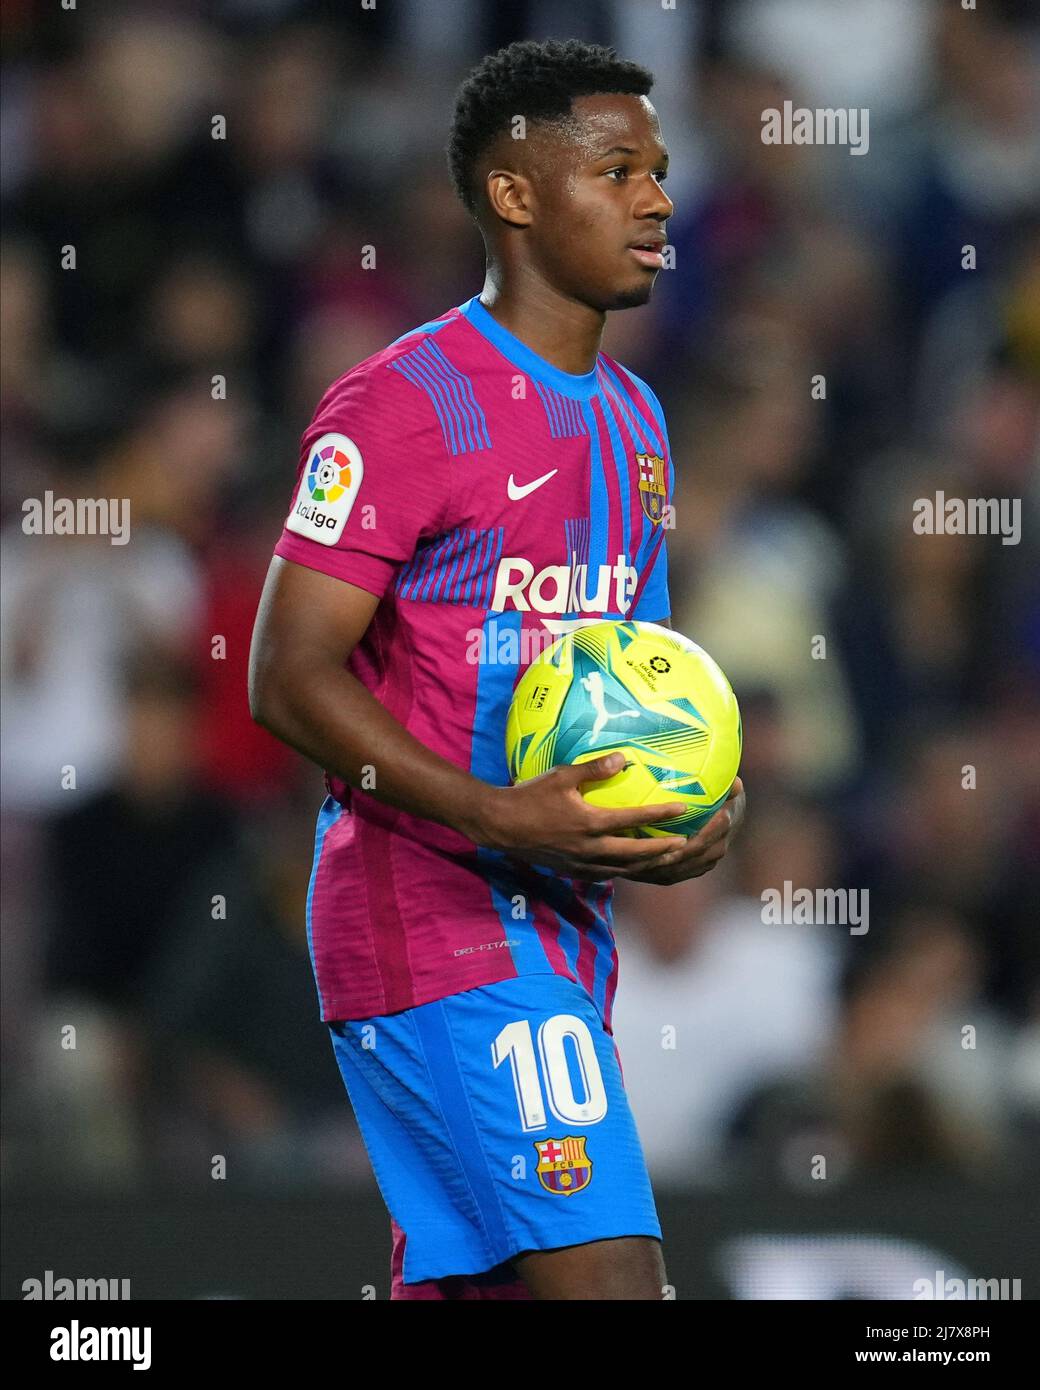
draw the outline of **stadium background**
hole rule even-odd
[[[911,0],[679,0],[673,11],[651,0],[323,4],[278,0],[61,7],[11,0],[3,14],[3,1161],[6,1298],[29,1276],[130,1277],[133,1297],[355,1297],[388,1291],[389,1229],[316,1008],[302,915],[321,776],[249,723],[244,674],[258,590],[289,501],[300,433],[326,384],[391,339],[481,288],[481,243],[450,191],[443,151],[454,88],[480,54],[520,36],[593,38],[650,67],[672,165],[674,270],[661,273],[652,306],[612,317],[603,346],[650,381],[667,409],[678,478],[670,550],[674,624],[708,648],[729,673],[744,708],[749,817],[741,842],[717,873],[670,890],[620,883],[615,903],[622,964],[615,1030],[661,1204],[670,1274],[680,1296],[910,1297],[911,1276],[1018,1277],[1037,1296],[1040,1258],[1029,1234],[1040,1149],[1040,573],[1036,544],[1040,378],[1040,40],[1030,4]],[[914,534],[911,504],[940,488],[949,496],[1022,498],[1023,541]],[[762,110],[794,104],[869,108],[870,152],[761,144]],[[130,498],[132,541],[24,535],[22,502],[54,496]],[[869,931],[762,924],[760,891],[793,885],[870,890]],[[809,1177],[814,1154],[828,1156],[826,1180]]]

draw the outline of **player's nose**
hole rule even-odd
[[[673,215],[674,205],[662,187],[656,180],[651,177],[632,211],[635,220],[655,220],[662,223]]]

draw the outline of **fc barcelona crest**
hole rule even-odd
[[[666,493],[666,463],[662,457],[643,453],[636,453],[636,459],[639,475],[638,485],[641,504],[645,514],[654,523],[660,522],[664,513]]]
[[[560,1140],[550,1139],[533,1142],[538,1154],[537,1175],[541,1184],[546,1190],[559,1195],[573,1195],[589,1185],[592,1174],[592,1163],[585,1150],[586,1136],[568,1136]]]

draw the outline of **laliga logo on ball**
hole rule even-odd
[[[333,503],[347,491],[351,482],[350,466],[347,457],[338,449],[330,445],[314,455],[310,462],[306,481],[309,492],[315,502]]]

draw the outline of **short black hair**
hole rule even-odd
[[[574,97],[602,94],[647,95],[653,86],[653,73],[639,65],[618,58],[613,48],[576,40],[518,41],[484,58],[458,88],[447,154],[452,181],[459,198],[471,213],[476,213],[477,201],[473,184],[475,165],[481,153],[520,115],[528,121],[551,120],[569,116]]]

